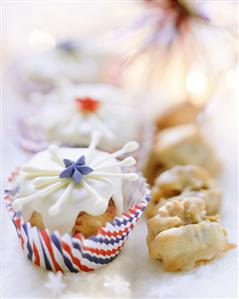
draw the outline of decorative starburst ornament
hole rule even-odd
[[[123,75],[127,78],[135,73],[135,67],[137,70],[137,78],[134,78],[133,82],[141,83],[144,88],[160,87],[165,92],[169,92],[171,97],[180,94],[183,99],[193,96],[191,92],[191,86],[201,79],[205,81],[204,88],[208,96],[213,92],[226,68],[231,66],[232,58],[236,48],[236,34],[232,22],[223,23],[216,20],[217,11],[213,10],[206,1],[166,0],[145,0],[141,2],[145,8],[140,17],[127,28],[122,31],[124,36],[128,36],[131,41],[132,46],[128,52]],[[199,74],[199,79],[195,79],[189,87],[186,81],[191,72]],[[170,90],[164,90],[164,86],[172,86]]]

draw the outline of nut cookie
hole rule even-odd
[[[227,233],[223,226],[217,222],[218,219],[214,216],[206,216],[205,201],[197,197],[191,197],[179,201],[177,199],[167,203],[159,209],[156,215],[148,221],[148,231],[147,242],[149,255],[153,258],[161,260],[166,271],[171,272],[189,270],[198,265],[207,262],[223,255],[224,252],[236,246],[227,242]]]
[[[220,163],[216,157],[215,153],[202,134],[198,125],[190,124],[189,125],[185,125],[168,128],[159,132],[156,136],[155,143],[145,168],[144,173],[149,183],[153,185],[155,178],[161,173],[167,169],[174,167],[176,165],[188,165],[186,164],[198,165],[205,168],[214,176],[220,171]]]
[[[184,102],[177,104],[163,112],[163,113],[156,118],[155,123],[156,127],[160,130],[167,128],[176,126],[180,125],[196,123],[199,115],[203,108],[204,107],[198,106],[197,106],[188,101],[184,101]]]
[[[148,218],[153,217],[159,208],[166,202],[176,199],[180,201],[188,197],[197,197],[201,198],[205,201],[207,214],[212,215],[217,214],[220,208],[222,193],[215,180],[211,176],[207,170],[199,166],[193,165],[188,165],[184,166],[176,166],[164,172],[155,180],[155,184],[152,191],[152,198],[149,204],[146,209],[145,214]]]

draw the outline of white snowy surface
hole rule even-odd
[[[95,272],[62,275],[50,273],[35,266],[29,261],[20,248],[14,227],[9,218],[7,213],[3,207],[1,220],[2,224],[1,240],[3,280],[2,285],[3,298],[92,298],[96,297],[105,298],[204,298],[222,298],[237,297],[238,249],[231,250],[221,258],[213,262],[195,269],[191,272],[179,273],[164,273],[160,262],[152,260],[148,257],[146,243],[146,220],[142,218],[130,236],[126,245],[120,255],[109,265]],[[228,101],[220,104],[220,108],[223,112],[218,114],[219,119],[215,122],[217,130],[216,138],[217,142],[215,145],[224,162],[224,172],[220,180],[224,193],[221,219],[228,231],[229,241],[237,243],[238,212],[237,175],[237,151],[236,146],[237,132],[234,121],[236,120],[235,105]],[[22,107],[14,94],[7,92],[3,98],[4,109],[3,114],[3,179],[18,165],[27,159],[27,155],[21,152],[17,147],[14,135],[14,117]],[[217,119],[217,112],[215,117]]]

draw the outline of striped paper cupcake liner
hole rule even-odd
[[[38,266],[52,271],[73,272],[85,271],[86,272],[95,270],[111,262],[117,257],[124,245],[130,233],[139,219],[147,205],[150,199],[150,191],[143,176],[140,176],[139,180],[133,182],[125,181],[123,187],[123,192],[126,211],[120,216],[115,217],[112,222],[109,222],[99,230],[98,234],[88,238],[84,238],[83,234],[78,234],[74,237],[69,234],[60,235],[57,231],[51,232],[47,229],[40,229],[36,227],[32,227],[29,222],[25,222],[20,213],[13,210],[12,201],[18,196],[19,188],[17,185],[18,169],[8,177],[9,184],[14,187],[5,191],[6,193],[4,200],[6,207],[15,226],[17,234],[19,238],[20,244],[25,253],[32,262]]]

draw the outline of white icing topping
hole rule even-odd
[[[45,226],[52,231],[57,229],[60,233],[71,232],[77,216],[81,210],[92,215],[99,215],[105,212],[112,197],[119,215],[123,210],[122,183],[122,179],[135,180],[139,177],[136,173],[122,173],[121,166],[133,166],[136,162],[134,158],[128,157],[121,161],[115,159],[124,154],[134,151],[139,145],[135,142],[130,142],[121,149],[115,153],[111,154],[97,150],[96,147],[100,137],[98,133],[94,133],[92,141],[89,148],[59,148],[55,146],[51,146],[46,150],[38,153],[27,163],[21,167],[19,179],[20,189],[20,195],[13,203],[14,210],[22,210],[24,219],[28,222],[34,210],[38,212],[42,215],[43,222]],[[64,164],[63,159],[77,161],[81,156],[85,156],[85,166],[91,167],[91,173],[82,176],[81,180],[78,184],[72,177],[59,177],[62,172],[68,167]]]
[[[61,144],[77,146],[87,146],[89,145],[92,132],[96,130],[100,131],[102,136],[100,146],[103,150],[110,150],[121,147],[124,143],[130,140],[137,139],[138,129],[138,118],[133,108],[126,104],[127,96],[118,88],[110,85],[98,84],[89,84],[85,85],[71,85],[55,91],[47,95],[35,95],[35,100],[39,102],[41,106],[38,110],[38,114],[28,120],[29,125],[37,126],[43,129],[44,138],[51,142],[60,142]],[[87,99],[96,101],[96,108],[88,112],[82,108],[82,102],[78,102]],[[127,128],[122,128],[122,123],[130,119],[127,123]]]

